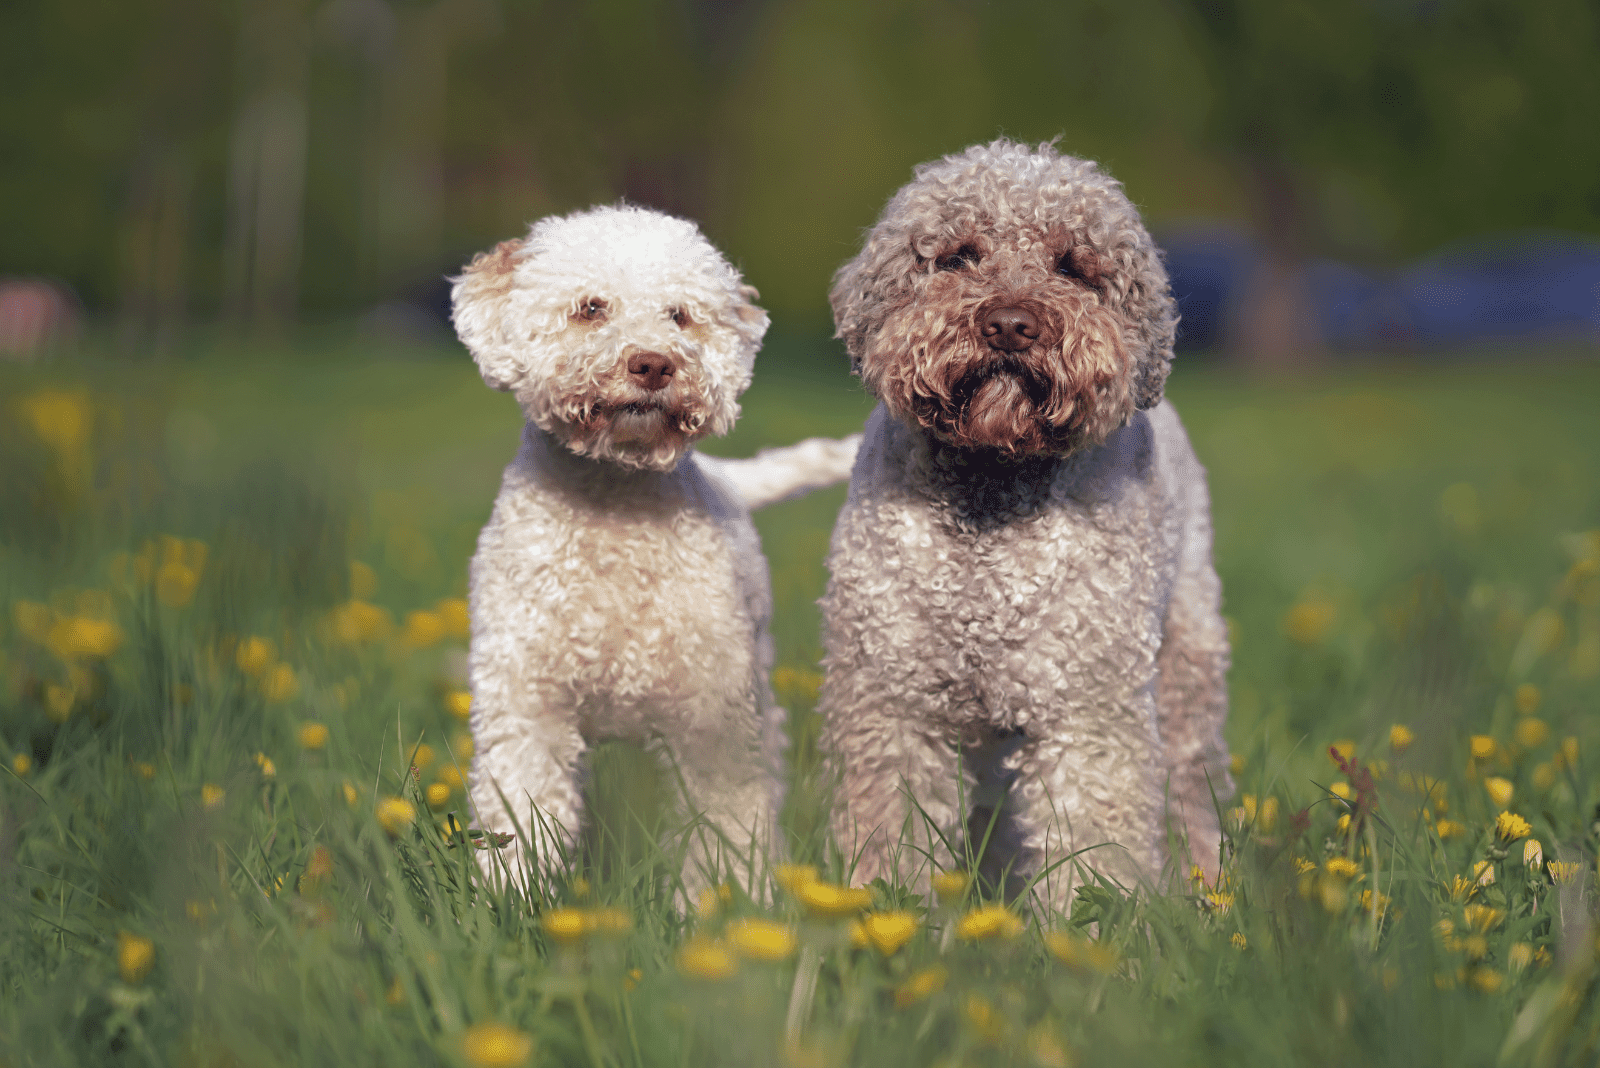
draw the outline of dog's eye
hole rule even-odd
[[[1062,255],[1056,267],[1057,273],[1067,278],[1093,286],[1098,282],[1098,262],[1092,249],[1085,245],[1077,245]]]
[[[686,310],[680,307],[668,309],[668,317],[680,328],[686,328],[693,324],[693,320]]]
[[[580,303],[577,312],[577,317],[585,321],[596,322],[603,320],[606,316],[607,306],[605,301],[595,298],[589,298]]]
[[[952,271],[976,264],[982,256],[974,246],[964,245],[954,252],[937,258],[935,265],[939,271]]]

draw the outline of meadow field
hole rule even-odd
[[[464,354],[331,338],[290,348],[208,341],[163,361],[123,359],[93,347],[30,367],[0,366],[0,1066],[513,1066],[1284,1064],[1593,1065],[1600,1056],[1600,981],[1595,928],[1600,808],[1600,365],[1590,350],[1345,365],[1273,380],[1197,359],[1180,360],[1168,388],[1211,475],[1219,567],[1235,649],[1229,734],[1238,794],[1219,798],[1227,830],[1225,875],[1213,885],[1172,870],[1154,887],[1087,883],[1065,916],[1026,895],[1003,903],[974,872],[918,872],[903,883],[857,888],[829,841],[815,749],[822,563],[841,488],[757,515],[773,576],[778,693],[792,714],[790,844],[759,887],[730,886],[682,909],[670,873],[687,829],[651,821],[661,790],[638,753],[611,745],[596,752],[590,786],[596,819],[562,877],[518,888],[480,878],[460,780],[468,763],[465,565],[521,426],[513,400],[485,389]],[[735,435],[706,449],[730,454],[858,427],[871,406],[825,338],[769,340]]]

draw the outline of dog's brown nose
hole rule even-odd
[[[1002,307],[992,311],[985,317],[982,327],[982,334],[989,345],[998,350],[1015,352],[1028,349],[1039,336],[1039,325],[1035,316],[1022,307]]]
[[[639,352],[630,357],[628,368],[635,384],[646,390],[659,391],[668,385],[676,370],[675,362],[669,355],[653,352]]]

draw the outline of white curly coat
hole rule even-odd
[[[692,452],[692,441],[731,429],[768,319],[736,272],[691,223],[633,207],[609,207],[538,221],[527,236],[478,257],[454,283],[454,323],[489,385],[514,392],[527,418],[521,449],[510,465],[470,568],[471,801],[481,827],[524,836],[505,851],[510,871],[556,867],[580,826],[582,757],[601,739],[622,738],[644,744],[682,786],[684,812],[703,814],[716,831],[696,835],[682,874],[689,894],[724,874],[747,879],[745,860],[778,847],[775,818],[783,795],[783,712],[771,694],[770,581],[748,508],[846,477],[857,441],[811,441],[744,461],[712,460]],[[666,388],[642,389],[628,361],[639,353],[669,355],[677,369]]]
[[[944,867],[954,860],[936,836],[923,839],[913,800],[949,841],[960,841],[975,780],[970,757],[1003,738],[1024,876],[1069,857],[1128,883],[1157,878],[1169,856],[1169,814],[1193,861],[1214,874],[1220,835],[1214,802],[1232,791],[1223,739],[1229,647],[1214,567],[1206,476],[1170,403],[1161,403],[1176,317],[1158,252],[1118,185],[1088,162],[1000,140],[924,166],[890,202],[858,257],[840,270],[832,295],[837,325],[864,380],[883,401],[871,417],[832,542],[824,617],[823,747],[840,775],[833,829],[862,881],[924,863],[922,848]],[[1043,320],[1060,301],[1079,301],[1114,332],[1101,356],[1113,373],[1081,402],[1071,445],[1023,456],[981,456],[918,420],[914,403],[938,407],[943,360],[984,359],[969,310],[999,302],[1037,300]],[[1045,370],[1066,375],[1083,357],[1070,318]],[[1069,862],[1043,880],[1045,900],[1064,908],[1079,878]]]

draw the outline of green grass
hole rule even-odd
[[[1158,888],[1090,887],[1065,917],[1017,904],[1028,929],[1014,938],[959,939],[955,921],[980,903],[982,885],[940,904],[926,877],[873,888],[875,907],[913,912],[919,932],[892,956],[851,945],[844,924],[805,916],[789,892],[763,907],[738,887],[711,917],[681,916],[670,875],[684,828],[646,826],[652,785],[626,748],[602,749],[590,785],[599,819],[569,877],[521,892],[484,886],[464,839],[435,822],[464,807],[459,789],[431,817],[422,790],[467,761],[448,697],[461,686],[462,642],[415,613],[464,594],[464,565],[521,425],[511,399],[484,389],[464,357],[438,352],[391,358],[351,342],[291,352],[214,343],[164,365],[88,353],[39,368],[0,368],[0,893],[0,1065],[444,1065],[496,1063],[477,1024],[502,1023],[533,1048],[527,1063],[597,1065],[1255,1063],[1592,1064],[1600,1050],[1594,945],[1600,614],[1600,365],[1549,352],[1523,363],[1345,367],[1312,377],[1264,381],[1191,360],[1169,387],[1211,476],[1220,570],[1236,647],[1228,741],[1244,763],[1229,809],[1229,882],[1206,888],[1175,872]],[[782,695],[793,714],[793,852],[842,882],[849,872],[821,841],[812,713],[823,558],[840,489],[757,516],[773,575]],[[765,351],[728,453],[857,428],[870,406],[826,341],[778,337]],[[793,923],[801,949],[774,962],[745,958],[729,979],[696,978],[680,952],[727,935],[729,920],[757,915]],[[1546,857],[1577,865],[1561,885],[1493,833],[1499,778]],[[631,929],[561,942],[545,927],[557,907],[626,909]],[[388,833],[374,814],[382,797],[408,797],[419,818]],[[1351,742],[1360,767],[1348,778],[1326,756],[1331,743]],[[1325,789],[1352,781],[1356,828],[1335,824],[1351,808]],[[347,605],[355,592],[378,609],[364,630]],[[306,722],[328,727],[320,749],[300,744]],[[1390,748],[1395,723],[1416,734],[1403,754]],[[1414,788],[1425,775],[1438,779],[1429,804]]]

